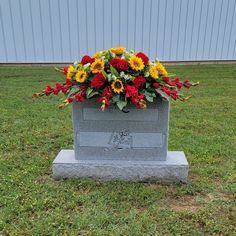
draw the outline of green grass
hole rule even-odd
[[[236,127],[236,65],[188,65],[184,66],[168,66],[169,71],[177,73],[186,79],[190,78],[194,81],[200,81],[200,86],[186,91],[193,96],[191,102],[183,103],[177,102],[171,104],[171,112],[169,146],[169,150],[184,150],[190,165],[189,184],[169,184],[129,183],[120,181],[103,183],[90,180],[74,180],[54,181],[52,178],[51,163],[61,148],[72,148],[73,139],[72,135],[71,106],[61,110],[57,109],[57,105],[63,100],[63,96],[37,99],[32,98],[31,94],[42,89],[48,84],[53,84],[59,80],[63,81],[63,76],[52,68],[44,67],[0,67],[0,235],[155,235],[236,235]]]

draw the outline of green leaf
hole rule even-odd
[[[168,77],[172,77],[176,76],[176,74],[170,73],[168,73]]]
[[[162,97],[167,100],[169,100],[169,96],[163,92],[159,89],[157,89],[159,88],[155,89],[158,94],[162,96],[160,97]]]
[[[89,98],[93,97],[95,95],[100,94],[96,91],[95,91],[91,88],[87,88],[86,93],[86,97]]]
[[[102,73],[106,80],[107,78],[108,80],[108,75],[103,69]]]
[[[119,73],[118,72],[114,67],[110,65],[111,74],[117,77],[119,77]]]
[[[116,95],[112,97],[112,101],[115,103],[119,102],[120,100],[120,95]]]
[[[72,86],[70,90],[69,90],[67,94],[67,98],[70,97],[75,93],[80,91],[80,88],[77,86]]]
[[[146,82],[146,88],[150,88],[150,85],[152,85],[148,82]]]
[[[117,105],[120,110],[121,110],[127,105],[127,101],[123,101],[119,100],[120,101],[116,102]]]
[[[87,96],[91,94],[90,93],[94,90],[92,88],[88,87],[86,91]]]
[[[85,97],[90,98],[100,93],[96,92],[98,91],[93,91],[88,95]]]

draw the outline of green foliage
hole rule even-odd
[[[169,150],[184,150],[190,165],[189,184],[130,183],[118,181],[102,183],[92,180],[73,180],[53,181],[51,174],[51,164],[58,152],[62,149],[73,148],[73,138],[70,105],[62,110],[57,109],[59,97],[55,96],[38,98],[32,98],[31,95],[49,84],[53,84],[58,81],[59,73],[48,67],[26,67],[0,66],[0,82],[1,86],[0,99],[0,235],[127,235],[232,235],[236,235],[236,201],[236,177],[235,172],[236,160],[236,108],[236,88],[235,83],[236,65],[187,65],[185,66],[170,66],[166,68],[183,76],[183,79],[190,79],[194,81],[201,81],[199,87],[190,91],[192,99],[186,103],[172,102],[171,107],[169,145]],[[60,83],[65,80],[62,74]],[[59,95],[63,101],[63,95]]]

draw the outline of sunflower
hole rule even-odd
[[[155,79],[158,79],[159,75],[158,77],[158,71],[156,66],[154,66],[150,68],[149,71],[150,76]]]
[[[115,79],[111,85],[112,88],[114,92],[119,94],[121,94],[119,93],[124,91],[124,87],[122,81],[118,79],[116,79],[116,81]]]
[[[101,73],[104,69],[104,61],[99,59],[95,59],[95,60],[91,65],[91,69],[92,73],[95,73],[93,74],[97,73]]]
[[[110,48],[110,50],[111,52],[119,55],[123,53],[123,52],[127,49],[123,47],[119,47],[117,48]]]
[[[136,71],[140,71],[144,69],[144,64],[141,58],[138,57],[134,55],[135,56],[133,56],[129,59],[129,63],[132,69]]]
[[[76,71],[76,69],[71,65],[70,65],[67,71],[67,76],[66,74],[67,79],[70,79],[71,80],[73,76]]]
[[[87,78],[87,74],[83,69],[82,71],[78,71],[76,75],[76,81],[80,83],[86,82],[85,81]]]
[[[101,51],[97,51],[94,55],[93,57],[96,59],[97,59],[101,58],[102,54],[102,52]]]
[[[164,66],[158,61],[156,64],[156,67],[159,72],[162,76],[168,76],[168,74]]]

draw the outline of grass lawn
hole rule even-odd
[[[236,65],[188,65],[184,66],[169,66],[168,71],[181,75],[185,79],[190,78],[195,82],[200,81],[200,85],[186,92],[194,96],[190,102],[184,103],[176,102],[171,104],[169,150],[184,150],[190,165],[189,184],[170,184],[130,183],[118,181],[102,183],[91,180],[74,180],[54,181],[52,178],[51,163],[61,148],[72,148],[73,142],[71,116],[71,106],[61,110],[57,109],[57,105],[63,100],[63,96],[46,98],[31,98],[32,93],[42,90],[48,84],[52,84],[63,79],[63,75],[48,67],[0,67],[0,235],[142,235],[236,235],[236,80]]]

